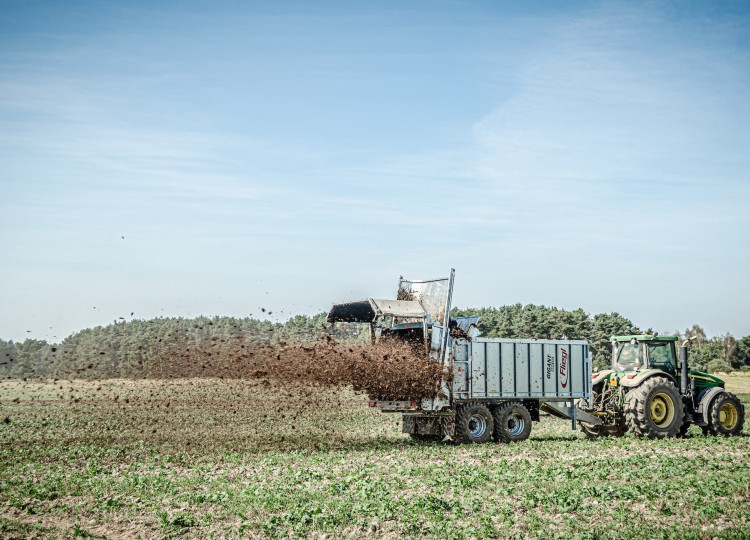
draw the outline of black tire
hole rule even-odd
[[[715,397],[711,404],[709,417],[710,421],[710,427],[713,434],[724,436],[734,436],[740,434],[743,428],[745,415],[744,406],[734,394],[727,392],[722,392]]]
[[[627,428],[636,435],[651,438],[659,438],[676,437],[680,432],[685,416],[684,404],[678,389],[670,380],[662,377],[655,377],[647,380],[642,384],[628,393],[625,412]]]
[[[479,404],[466,404],[457,406],[455,422],[455,438],[456,442],[464,444],[473,443],[485,443],[490,439],[493,433],[494,425],[493,417],[490,411],[485,405]]]
[[[496,407],[493,412],[494,426],[493,436],[496,441],[505,443],[518,442],[528,439],[532,428],[532,422],[531,415],[527,408],[520,403],[514,402],[509,402]]]
[[[430,434],[420,434],[410,433],[410,438],[416,442],[423,443],[437,442],[441,442],[444,438],[443,434],[438,435]]]

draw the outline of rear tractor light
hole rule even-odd
[[[416,407],[416,402],[412,401],[410,404],[410,408],[415,409]]]
[[[369,407],[372,408],[376,407],[376,402],[374,401],[369,401]]]

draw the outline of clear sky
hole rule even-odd
[[[71,332],[117,319],[207,315],[258,316],[263,306],[279,317],[327,310],[333,302],[395,295],[397,276],[435,278],[457,268],[455,303],[462,307],[533,303],[627,315],[637,324],[666,332],[700,323],[711,336],[729,331],[738,337],[750,334],[750,5],[746,2],[230,2],[212,1],[46,2],[2,0],[0,14],[0,338],[19,340],[32,337],[58,341]]]

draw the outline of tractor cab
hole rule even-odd
[[[677,336],[637,335],[633,336],[615,336],[611,338],[613,346],[612,369],[617,372],[630,372],[648,369],[655,369],[663,371],[676,378],[677,374],[676,348],[675,344],[678,340]]]

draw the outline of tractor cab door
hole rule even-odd
[[[663,370],[676,378],[677,374],[676,365],[675,344],[671,341],[667,342],[661,342],[655,341],[647,343],[649,366],[654,369]]]

